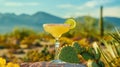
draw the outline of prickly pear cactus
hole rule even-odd
[[[85,51],[85,48],[81,46],[78,42],[74,42],[73,45],[73,46],[76,50],[78,54],[80,54]]]
[[[104,63],[101,61],[100,60],[97,62],[94,60],[88,60],[87,65],[87,67],[105,67]]]
[[[59,59],[61,59],[63,61],[71,63],[79,63],[80,62],[78,57],[77,54],[77,53],[74,47],[70,46],[64,46],[64,48],[63,46],[59,55]]]

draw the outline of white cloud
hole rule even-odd
[[[62,5],[57,6],[60,8],[69,8],[76,7],[74,5],[70,4],[64,4]]]
[[[36,2],[29,2],[25,3],[19,2],[7,2],[3,4],[6,6],[36,6],[40,4]]]
[[[84,7],[88,7],[86,8],[90,7],[88,8],[94,8],[94,7],[103,5],[113,2],[115,0],[91,0],[87,1],[86,3],[83,3],[85,4],[81,6]]]
[[[82,12],[84,11],[79,12],[81,11],[72,12],[66,13],[64,16],[64,18],[72,17],[83,16],[88,15],[99,18],[100,14],[100,10],[98,9],[93,9],[95,10],[86,11]],[[105,17],[106,16],[115,17],[119,17],[120,19],[120,8],[119,10],[120,6],[116,6],[114,7],[104,7],[103,10],[103,16]]]
[[[71,13],[70,11],[70,13],[66,13],[63,17],[64,18],[75,17],[87,15],[85,13],[77,12],[73,13],[75,12]]]
[[[82,5],[78,5],[68,4],[63,4],[58,6],[58,8],[69,10],[69,12],[66,12],[63,17],[66,18],[70,17],[74,17],[88,15],[95,17],[99,17],[99,12],[100,14],[99,10],[100,11],[99,9],[100,5],[104,5],[112,2],[115,0],[90,0],[86,2]],[[109,16],[120,17],[120,13],[119,15],[120,9],[119,10],[120,7],[110,7],[108,8],[104,7],[104,16]]]
[[[97,10],[91,11],[87,11],[89,12],[84,11],[86,12],[82,11],[81,12],[79,11],[66,13],[63,17],[64,18],[75,17],[84,16],[88,15],[94,17],[99,17],[99,10],[95,9]]]
[[[110,3],[115,0],[88,0],[90,1],[86,1],[83,5],[79,5],[67,4],[63,4],[56,6],[59,8],[60,8],[64,9],[62,8],[67,9],[71,9],[72,8],[78,10],[82,10],[88,8],[93,8],[97,6],[103,5],[109,3]]]
[[[94,7],[99,4],[95,1],[89,1],[87,2],[82,6],[87,7]]]
[[[120,6],[116,6],[118,7],[110,7],[104,8],[103,15],[106,16],[119,17],[120,17],[120,8],[119,10]]]

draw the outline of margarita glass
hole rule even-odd
[[[70,25],[68,24],[43,24],[43,26],[44,30],[52,35],[55,39],[56,40],[55,45],[55,57],[53,61],[51,62],[56,63],[62,63],[64,62],[60,60],[58,55],[59,53],[59,45],[60,47],[59,39],[62,35],[63,34],[69,31],[70,29]]]

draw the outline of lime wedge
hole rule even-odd
[[[65,22],[65,24],[69,24],[70,25],[70,29],[71,29],[75,28],[76,24],[76,20],[75,22],[74,18],[68,18]]]

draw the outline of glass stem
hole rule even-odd
[[[59,55],[58,57],[59,51],[59,44],[60,46],[59,38],[56,38],[55,47],[55,58],[53,59],[58,60],[59,60]]]

